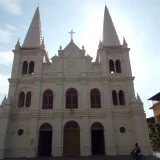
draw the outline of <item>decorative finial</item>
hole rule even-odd
[[[142,102],[140,97],[138,93],[137,94],[137,100],[140,102]]]
[[[99,46],[97,47],[102,48],[103,48],[103,44],[101,40],[101,37],[99,40]]]
[[[126,41],[124,35],[123,38],[123,46],[126,48],[128,48],[128,45]]]
[[[69,32],[68,32],[71,36],[71,41],[73,41],[73,35],[75,32],[74,33],[73,29]]]
[[[16,44],[15,49],[19,49],[20,47],[20,37],[19,37]]]
[[[61,44],[59,50],[62,50],[62,47]]]
[[[82,50],[84,50],[84,45],[82,45]]]
[[[44,38],[43,36],[42,41],[41,48],[44,49],[45,49]]]

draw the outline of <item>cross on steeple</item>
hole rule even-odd
[[[71,40],[73,40],[73,35],[75,32],[74,33],[73,29],[69,32],[68,32],[71,36]]]

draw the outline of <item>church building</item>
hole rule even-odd
[[[8,95],[5,96],[0,106],[0,159],[7,158],[50,156],[54,157],[61,156],[80,156],[103,155],[128,155],[133,148],[136,142],[139,144],[144,155],[152,155],[152,150],[150,144],[145,114],[142,102],[138,94],[135,96],[134,86],[129,55],[129,47],[124,37],[122,45],[120,42],[107,7],[105,5],[103,28],[103,38],[97,47],[97,55],[95,61],[92,61],[93,58],[86,53],[84,46],[78,47],[74,42],[72,37],[73,31],[71,31],[71,39],[64,49],[60,46],[57,55],[49,58],[45,46],[44,40],[42,37],[39,7],[36,10],[22,46],[19,39],[13,51],[14,57],[11,76],[9,79],[9,88]]]

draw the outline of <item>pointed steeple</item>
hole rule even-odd
[[[41,25],[40,18],[39,7],[37,7],[37,8],[34,15],[31,23],[26,36],[23,44],[23,47],[40,47],[42,43],[42,36]]]
[[[113,23],[109,12],[107,6],[105,6],[104,16],[103,29],[103,44],[106,45],[120,45],[120,42],[117,34]]]

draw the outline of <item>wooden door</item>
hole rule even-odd
[[[65,128],[64,131],[64,156],[80,156],[80,132],[79,128]]]

